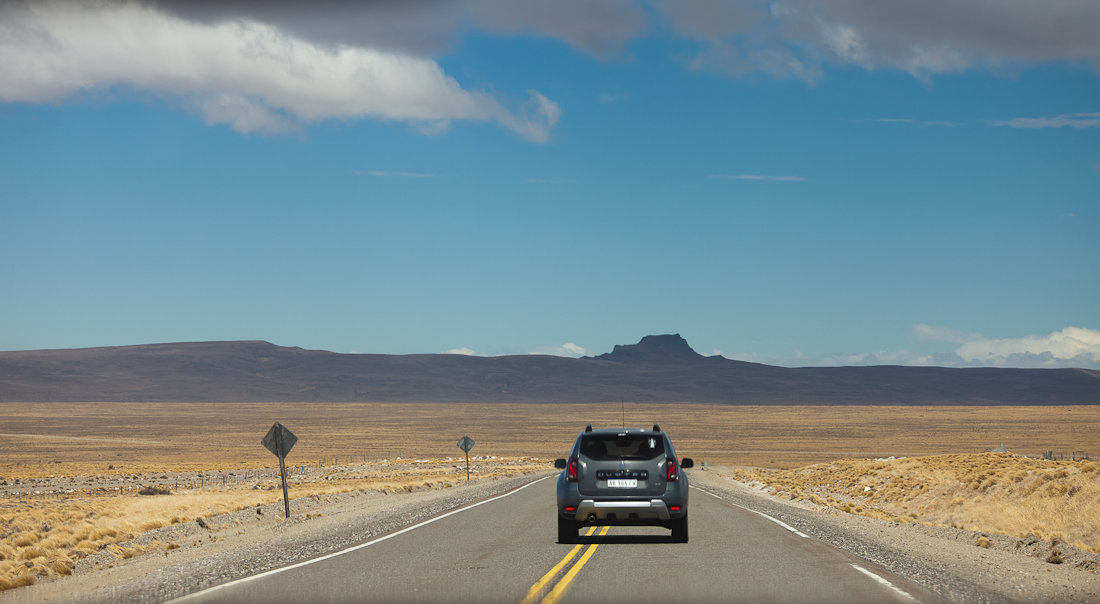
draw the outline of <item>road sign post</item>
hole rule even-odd
[[[467,477],[467,481],[468,483],[470,478],[469,461],[469,452],[476,443],[465,434],[456,445],[466,453]]]
[[[277,421],[262,440],[261,444],[278,457],[280,466],[280,473],[282,480],[282,487],[284,498],[285,518],[289,518],[290,513],[289,504],[287,478],[285,464],[285,457],[297,441],[297,437]]]

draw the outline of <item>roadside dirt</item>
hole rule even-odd
[[[733,479],[733,467],[711,466],[705,471],[696,470],[691,473],[692,484],[720,495],[732,503],[776,517],[804,532],[854,554],[931,589],[949,601],[995,603],[1100,602],[1100,555],[1078,549],[1057,541],[1045,541],[1033,536],[1023,538],[944,527],[886,521],[842,512],[837,509],[771,495],[766,489],[744,484]]]
[[[148,531],[132,541],[119,544],[123,548],[141,547],[145,553],[124,560],[105,550],[80,560],[71,576],[43,580],[35,585],[0,592],[0,602],[14,604],[56,602],[78,603],[123,602],[131,603],[162,602],[208,587],[336,550],[427,519],[438,514],[507,491],[551,471],[517,473],[513,476],[488,478],[454,487],[418,486],[393,490],[368,489],[333,495],[297,498],[291,501],[291,518],[285,521],[282,501]]]

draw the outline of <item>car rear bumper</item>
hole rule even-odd
[[[669,521],[672,516],[664,501],[657,499],[646,501],[633,500],[617,501],[602,501],[586,499],[580,502],[576,510],[575,519],[580,522],[592,522],[593,516],[597,522],[644,521]]]

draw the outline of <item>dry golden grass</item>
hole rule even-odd
[[[0,591],[33,583],[34,577],[50,578],[71,573],[77,560],[104,549],[123,560],[144,553],[148,548],[128,543],[144,532],[170,525],[280,501],[283,493],[274,479],[258,483],[272,488],[252,488],[255,483],[234,487],[194,490],[166,496],[88,497],[63,500],[45,499],[0,504]],[[456,486],[465,480],[464,468],[461,477],[451,462],[434,461],[421,464],[394,463],[364,466],[346,466],[332,467],[290,483],[291,497],[310,497],[326,501],[337,501],[342,493],[374,489],[390,493],[412,492],[416,488],[446,488]],[[525,458],[498,458],[490,460],[480,459],[474,462],[479,470],[471,479],[482,480],[546,469],[548,464]],[[169,543],[164,550],[179,548],[177,544]]]
[[[229,404],[195,403],[2,403],[5,450],[0,461],[0,477],[10,478],[104,474],[109,465],[129,473],[204,471],[272,467],[276,459],[258,444],[273,422],[280,421],[301,439],[288,457],[288,464],[311,464],[320,459],[346,458],[443,457],[462,454],[454,445],[466,433],[477,442],[474,454],[560,458],[586,423],[599,427],[622,425],[620,403],[602,404],[550,405],[505,404],[271,403]],[[751,407],[684,404],[629,404],[625,406],[626,426],[647,427],[657,422],[672,435],[679,454],[728,465],[789,468],[845,457],[915,456],[978,451],[1003,443],[1016,451],[1034,455],[1048,449],[1067,452],[1099,447],[1095,435],[1100,432],[1100,406],[1056,407],[919,407],[781,406]]]
[[[982,453],[934,456],[889,460],[848,459],[790,470],[734,470],[734,477],[745,483],[759,482],[775,488],[778,495],[836,508],[842,511],[888,520],[914,522],[1023,537],[1030,533],[1048,540],[1056,538],[1082,549],[1100,553],[1100,463],[1088,461],[1049,461],[1016,457],[1009,453]]]

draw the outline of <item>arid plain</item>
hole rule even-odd
[[[1082,549],[1100,552],[1100,527],[1082,521],[1096,510],[1058,504],[1082,489],[1071,482],[1084,480],[1088,498],[1092,500],[1097,463],[1058,462],[1048,467],[1015,467],[1050,450],[1058,455],[1097,454],[1100,407],[723,406],[688,404],[515,404],[301,403],[4,403],[0,484],[4,494],[3,541],[0,545],[0,591],[71,572],[77,560],[105,547],[120,559],[148,552],[128,544],[135,536],[158,527],[277,501],[276,460],[259,442],[274,421],[282,422],[300,438],[286,462],[307,472],[292,471],[292,496],[322,498],[371,488],[386,493],[457,486],[465,478],[457,442],[465,434],[475,439],[475,480],[548,470],[552,458],[564,456],[583,425],[645,427],[658,423],[673,436],[680,455],[726,467],[742,482],[762,485],[778,495],[872,517],[1022,535],[1029,532],[1066,540]],[[144,485],[166,488],[177,495],[170,498],[125,497]],[[1027,460],[980,454],[1000,444]],[[890,475],[882,459],[911,458]],[[1015,510],[1012,514],[989,514],[992,505]],[[212,488],[195,489],[198,475]],[[899,492],[877,490],[885,482]],[[921,491],[906,488],[921,482]]]
[[[476,441],[475,455],[562,457],[583,425],[648,427],[656,422],[672,435],[679,454],[718,464],[784,469],[837,459],[975,453],[1003,444],[1012,452],[1035,457],[1045,450],[1068,454],[1078,450],[1100,456],[1100,406],[1046,407],[775,406],[729,406],[682,404],[547,404],[231,403],[7,403],[0,405],[4,418],[0,434],[4,441],[0,470],[3,478],[104,473],[110,464],[124,471],[182,471],[277,467],[276,459],[258,443],[275,421],[280,421],[300,438],[287,460],[290,465],[344,457],[443,457],[461,454],[455,444],[464,433]]]

